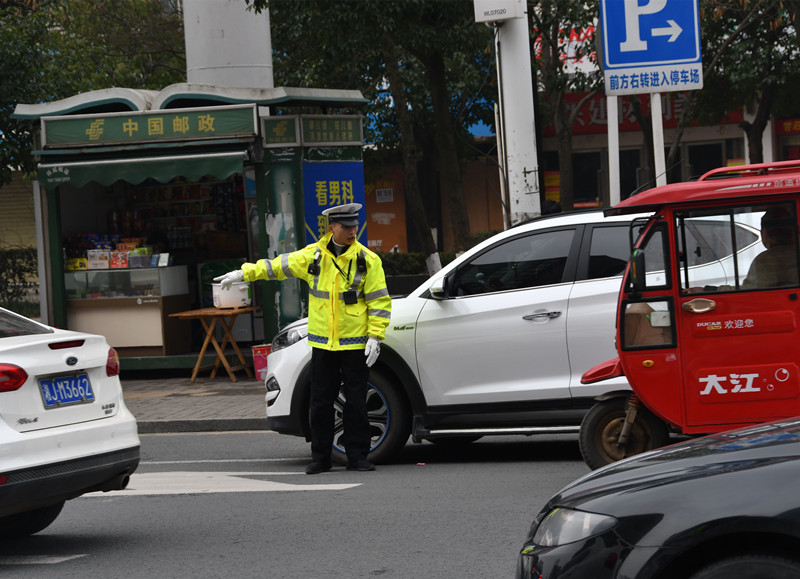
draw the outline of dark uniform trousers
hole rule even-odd
[[[366,410],[366,396],[369,371],[363,349],[331,351],[312,347],[312,374],[310,408],[310,417],[312,462],[330,463],[334,434],[334,404],[342,384],[345,398],[344,403],[343,421],[344,435],[342,439],[349,463],[366,458],[371,445],[370,428]]]

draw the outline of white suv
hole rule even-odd
[[[497,234],[459,257],[404,298],[393,298],[391,320],[379,358],[371,372],[368,405],[373,436],[370,461],[388,461],[412,437],[414,441],[450,442],[474,440],[484,435],[575,432],[597,396],[630,389],[623,377],[588,385],[580,384],[581,375],[593,366],[617,355],[614,347],[616,300],[629,255],[634,219],[643,224],[644,215],[604,217],[600,210],[544,217]],[[269,427],[276,432],[309,438],[308,415],[311,349],[306,340],[307,321],[301,320],[286,327],[274,339],[268,361],[266,402]],[[688,232],[687,247],[704,249],[687,252],[696,278],[715,285],[726,279],[732,250],[715,242],[714,228],[730,226],[724,222],[709,222],[702,228]],[[742,251],[751,251],[759,242],[758,230],[741,225]],[[341,404],[337,404],[335,454],[342,458]]]
[[[393,298],[391,320],[379,358],[371,372],[368,406],[373,435],[370,461],[388,462],[412,435],[414,441],[470,441],[489,434],[528,434],[551,431],[577,431],[584,413],[592,406],[595,397],[608,391],[629,388],[622,378],[588,386],[579,383],[583,371],[614,356],[615,314],[618,291],[630,251],[631,216],[606,218],[599,210],[544,217],[497,234],[459,257],[403,298]],[[311,349],[306,340],[307,320],[299,320],[281,331],[274,339],[268,360],[266,401],[269,427],[276,432],[309,438],[308,415]],[[341,405],[337,405],[337,429],[333,452],[341,457]]]

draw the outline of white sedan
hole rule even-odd
[[[140,446],[136,421],[124,404],[120,381],[118,355],[102,336],[52,328],[0,308],[0,538],[19,538],[40,532],[55,520],[68,500],[89,492],[123,489],[140,462]]]

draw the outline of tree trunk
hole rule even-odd
[[[769,121],[773,101],[775,97],[776,89],[772,83],[765,83],[762,88],[761,98],[758,103],[758,107],[755,117],[752,122],[744,121],[740,123],[740,127],[744,130],[748,140],[748,151],[751,164],[764,163],[763,150],[763,134]]]
[[[548,97],[553,115],[554,125],[558,143],[560,186],[559,200],[561,205],[561,210],[565,212],[573,210],[574,196],[574,181],[572,135],[569,116],[563,100],[563,94],[558,92],[548,93]]]
[[[435,133],[441,182],[447,198],[454,238],[455,250],[459,252],[470,248],[472,244],[468,215],[464,198],[461,171],[456,144],[454,123],[450,115],[449,98],[445,81],[445,66],[441,53],[431,53],[422,60],[427,70],[430,85],[435,123]]]
[[[409,113],[405,93],[404,84],[401,77],[394,42],[388,35],[383,35],[381,43],[381,47],[386,66],[386,72],[400,127],[405,190],[405,197],[419,238],[423,246],[429,275],[441,270],[441,264],[427,216],[421,197],[417,169],[417,163],[420,156],[414,136],[413,122]]]

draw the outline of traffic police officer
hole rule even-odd
[[[366,459],[372,442],[366,406],[366,394],[369,369],[377,359],[390,319],[391,303],[380,258],[357,240],[359,203],[350,203],[329,208],[323,211],[329,221],[329,232],[317,242],[297,251],[280,255],[273,259],[243,264],[241,269],[215,278],[225,288],[238,281],[283,280],[291,277],[303,279],[309,284],[309,308],[308,341],[312,348],[312,374],[310,415],[312,462],[306,469],[306,474],[317,474],[331,470],[331,454],[334,435],[334,403],[343,382],[345,397],[344,417],[344,440],[349,470],[370,471],[376,467]]]

